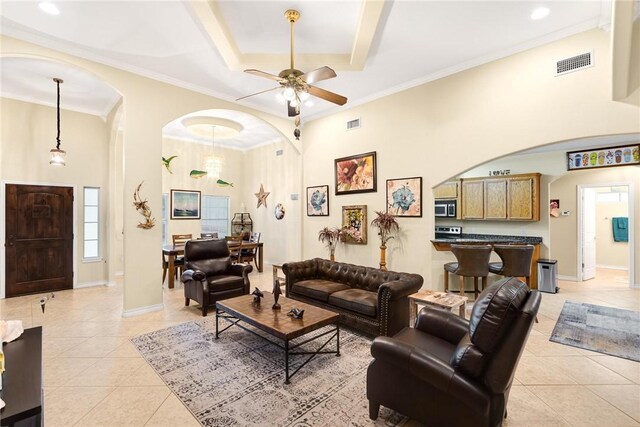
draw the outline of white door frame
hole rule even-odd
[[[629,287],[634,287],[635,275],[635,252],[634,224],[635,202],[634,198],[635,190],[633,182],[610,182],[605,183],[581,184],[577,186],[577,249],[577,281],[582,283],[582,266],[583,256],[582,252],[583,240],[583,190],[587,188],[617,187],[622,186],[626,186],[628,190],[628,212],[629,224],[628,228],[629,234]]]
[[[77,230],[77,221],[78,215],[77,208],[77,185],[73,184],[60,183],[38,182],[7,180],[1,180],[0,185],[0,264],[3,268],[0,271],[0,299],[5,299],[6,275],[5,252],[6,232],[6,185],[27,185],[64,187],[73,189],[73,200],[72,204],[73,222],[73,288],[77,287],[78,274],[77,267],[77,243],[76,239],[78,235]]]

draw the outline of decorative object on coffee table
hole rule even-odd
[[[394,216],[388,212],[376,211],[377,216],[371,223],[371,225],[379,229],[378,234],[381,242],[380,251],[380,258],[379,269],[386,271],[386,243],[395,236],[391,235],[399,231],[399,225]]]
[[[287,314],[287,315],[296,319],[302,319],[304,314],[304,311],[306,310],[293,307]]]
[[[350,206],[343,206],[342,211],[343,241],[346,243],[367,245],[367,205],[352,205]]]
[[[261,301],[261,298],[264,297],[264,294],[256,287],[252,293],[251,295],[253,295],[253,303],[259,305]]]
[[[261,184],[260,189],[258,193],[254,193],[258,200],[257,201],[257,208],[259,208],[262,204],[266,209],[267,207],[267,198],[270,193],[271,192],[265,192],[263,186],[263,184]]]
[[[330,253],[330,260],[335,262],[335,250],[337,245],[341,240],[343,236],[343,230],[341,229],[324,227],[324,228],[320,230],[318,240],[323,243],[325,243]]]
[[[272,294],[273,292],[274,301],[274,305],[273,303],[272,309],[276,310],[280,310],[281,308],[280,303],[279,305],[278,300],[282,292],[281,292],[279,280],[276,277],[274,280],[273,289]]]
[[[387,204],[386,211],[394,216],[409,217],[422,217],[422,177],[409,177],[411,178],[392,179],[386,180],[386,202]]]

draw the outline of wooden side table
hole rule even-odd
[[[417,317],[417,304],[433,305],[448,309],[454,312],[458,309],[458,314],[463,318],[465,318],[465,310],[468,297],[435,291],[423,290],[409,296],[410,314],[410,325],[413,326]]]

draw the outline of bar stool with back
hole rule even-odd
[[[494,245],[494,249],[500,258],[502,262],[495,262],[489,263],[489,272],[499,275],[513,277],[525,277],[526,284],[530,287],[531,262],[534,250],[534,245]]]
[[[478,284],[478,277],[482,277],[482,288],[486,287],[489,270],[489,260],[491,255],[492,249],[490,245],[459,245],[451,244],[451,250],[458,262],[452,262],[444,264],[444,280],[445,292],[449,292],[449,272],[460,276],[460,294],[464,295],[465,291],[464,284],[464,277],[474,277],[474,295],[476,299],[479,293]]]

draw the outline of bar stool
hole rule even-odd
[[[531,262],[534,250],[534,245],[494,245],[494,250],[498,255],[502,261],[489,263],[489,272],[499,275],[513,277],[525,277],[526,284],[530,287],[530,282]]]
[[[460,294],[464,295],[465,291],[464,284],[464,277],[474,277],[474,294],[476,299],[479,293],[478,288],[478,277],[482,277],[482,286],[485,287],[487,283],[487,278],[489,271],[488,267],[492,249],[490,245],[459,245],[451,244],[451,250],[458,262],[452,262],[444,264],[444,278],[445,292],[448,292],[449,286],[449,272],[460,276]]]

